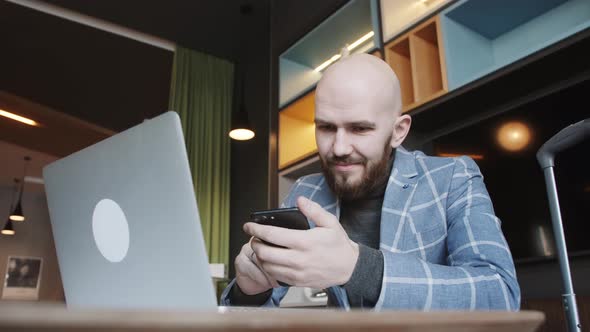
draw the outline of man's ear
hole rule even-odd
[[[391,140],[391,148],[397,148],[402,144],[410,130],[412,120],[410,115],[405,114],[399,116],[396,120],[394,124],[393,132]]]

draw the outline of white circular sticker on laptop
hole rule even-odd
[[[95,242],[101,254],[109,261],[114,263],[122,261],[127,254],[129,247],[129,228],[127,220],[123,211],[119,205],[115,201],[108,199],[103,199],[97,203],[94,209],[92,220],[92,229]]]

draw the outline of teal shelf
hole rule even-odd
[[[531,54],[590,26],[590,0],[496,0],[492,1],[472,0],[462,0],[442,12],[441,17],[449,90],[453,90]]]
[[[372,17],[372,11],[373,1],[365,0],[352,0],[342,7],[280,55],[279,60],[279,108],[283,108],[288,104],[296,100],[313,88],[322,76],[322,73],[314,70],[335,55],[340,54],[343,47],[351,44],[371,31],[376,31]],[[367,52],[375,48],[377,34],[355,49],[350,53]]]

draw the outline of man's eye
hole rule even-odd
[[[336,128],[334,126],[330,125],[318,125],[317,128],[321,131],[332,131]]]
[[[351,129],[353,132],[358,133],[362,133],[366,132],[370,130],[370,128],[366,127],[357,126],[353,126]]]

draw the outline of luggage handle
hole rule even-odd
[[[564,150],[590,137],[590,118],[588,118],[571,125],[563,129],[544,143],[537,153],[536,157],[542,169],[549,167],[554,167],[554,160],[555,154]]]

